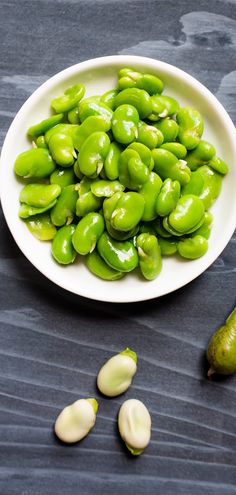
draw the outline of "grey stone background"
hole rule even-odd
[[[205,349],[212,333],[224,320],[235,304],[236,272],[235,236],[229,243],[222,254],[207,271],[186,287],[162,298],[138,304],[118,305],[100,303],[74,296],[54,285],[36,271],[17,248],[0,212],[0,495],[116,495],[120,494],[177,495],[236,495],[236,378],[232,377],[210,381],[206,379]],[[14,116],[28,96],[51,75],[71,65],[90,58],[112,54],[134,54],[148,56],[174,64],[196,77],[217,96],[235,122],[236,118],[236,4],[234,0],[112,0],[0,0],[0,145]],[[96,374],[102,362],[125,346],[132,346],[139,355],[139,371],[126,397],[134,396],[144,401],[152,414],[153,427],[151,444],[141,458],[132,458],[126,451],[117,434],[116,415],[124,397],[111,400],[100,397],[95,385]],[[80,397],[92,395],[98,398],[100,405],[96,426],[90,435],[78,445],[67,447],[59,443],[53,435],[53,422],[61,408]]]

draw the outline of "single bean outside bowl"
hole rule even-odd
[[[104,57],[91,60],[70,67],[55,75],[36,90],[25,103],[16,116],[8,132],[2,149],[0,171],[1,202],[6,220],[14,238],[21,250],[34,266],[53,282],[71,292],[93,299],[115,302],[128,302],[149,299],[169,293],[193,280],[212,264],[228,243],[234,231],[236,222],[236,198],[235,194],[236,176],[236,135],[234,126],[226,111],[216,98],[199,82],[188,74],[175,67],[160,61],[142,57],[124,55]],[[230,170],[223,182],[221,194],[211,209],[214,217],[213,227],[208,250],[202,258],[188,262],[175,257],[164,259],[162,271],[156,280],[145,282],[135,272],[120,280],[110,281],[100,280],[90,273],[79,257],[73,265],[63,268],[54,261],[50,252],[50,243],[43,243],[34,238],[18,216],[19,205],[18,200],[22,182],[13,174],[13,166],[17,156],[31,147],[27,137],[27,129],[50,116],[50,102],[61,95],[66,89],[76,84],[84,84],[86,88],[86,97],[104,93],[117,87],[117,72],[124,67],[133,67],[138,71],[155,75],[164,81],[166,93],[178,101],[181,106],[196,108],[204,119],[204,131],[202,139],[211,143],[217,149],[217,155],[229,164]]]

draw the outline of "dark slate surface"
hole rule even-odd
[[[232,377],[210,382],[206,380],[205,348],[212,333],[223,321],[235,304],[236,271],[235,236],[222,254],[206,272],[186,287],[168,296],[140,304],[118,305],[100,303],[73,296],[52,284],[35,270],[16,247],[1,213],[0,237],[0,495],[50,495],[131,494],[236,495],[236,378]],[[50,76],[68,66],[92,57],[119,53],[144,55],[174,63],[195,76],[217,96],[236,122],[236,4],[234,0],[156,0],[67,0],[0,0],[0,139],[2,144],[6,132],[15,114],[32,91]],[[116,415],[124,396],[111,401],[99,396],[95,386],[96,373],[104,359],[128,345],[137,350],[139,357],[139,371],[126,397],[134,396],[144,401],[150,410],[153,422],[152,442],[141,458],[130,458],[117,435]],[[91,434],[78,445],[71,447],[62,446],[53,436],[53,422],[61,408],[80,397],[92,395],[98,397],[100,405],[96,426]]]

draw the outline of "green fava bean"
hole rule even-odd
[[[198,224],[204,220],[204,205],[202,201],[196,196],[192,195],[186,195],[181,197],[180,197],[175,208],[170,214],[168,218],[169,225],[176,231],[182,234],[189,233],[196,226],[197,229]]]
[[[114,142],[111,142],[109,148],[104,164],[104,171],[107,178],[112,181],[118,178],[119,174],[119,160],[121,153],[123,149],[118,143]]]
[[[69,167],[73,165],[76,154],[74,148],[73,140],[71,136],[61,133],[57,133],[52,135],[49,141],[48,145],[53,158],[58,164],[65,167]]]
[[[143,196],[136,192],[131,191],[126,193],[120,193],[120,197],[119,197],[114,210],[112,212],[110,219],[111,224],[114,229],[121,231],[129,231],[134,228],[138,224],[142,217],[144,209],[145,201]],[[107,202],[110,200],[106,200]]]
[[[155,121],[160,119],[161,118],[165,118],[170,116],[174,114],[178,111],[179,107],[179,105],[177,101],[173,98],[168,96],[160,95],[155,95],[151,97],[152,105],[152,111],[148,117],[149,120],[153,120]]]
[[[43,213],[45,214],[37,215],[33,216],[33,218],[30,217],[25,220],[25,222],[29,230],[34,236],[37,239],[41,241],[47,241],[52,240],[55,236],[57,232],[56,228],[55,227],[52,223],[50,219],[50,215],[47,213]]]
[[[81,122],[82,122],[89,117],[98,115],[103,116],[105,120],[110,122],[112,118],[113,113],[111,109],[106,104],[101,101],[101,97],[99,96],[100,97],[92,96],[94,97],[90,97],[83,100],[79,103],[79,117]]]
[[[117,95],[119,91],[117,90],[110,90],[108,91],[102,95],[100,101],[107,105],[113,112],[115,108],[115,98]]]
[[[143,74],[139,72],[135,71],[131,68],[124,68],[119,71],[119,78],[118,85],[120,90],[133,87],[137,87],[146,91],[151,95],[162,92],[164,88],[164,84],[162,80],[156,76],[149,74]]]
[[[77,131],[78,127],[78,125],[74,125],[65,123],[60,123],[48,130],[45,134],[45,140],[47,145],[48,145],[51,138],[53,136],[57,134],[61,134],[72,137],[73,138],[74,133]]]
[[[229,168],[225,161],[223,161],[220,157],[214,156],[209,162],[209,166],[215,171],[223,175],[225,175],[228,173],[229,169]]]
[[[40,136],[39,136],[35,139],[35,143],[38,149],[39,148],[48,149],[48,147],[44,136],[42,135]]]
[[[135,107],[141,119],[146,118],[152,111],[152,107],[151,98],[149,94],[144,90],[136,88],[127,88],[118,93],[118,94],[115,98],[115,108],[125,104]]]
[[[199,167],[194,173],[192,171],[190,183],[183,187],[182,192],[183,195],[188,194],[193,194],[197,195],[201,199],[204,204],[206,211],[210,208],[219,195],[221,190],[222,180],[222,175],[216,172],[206,165]]]
[[[83,84],[76,84],[66,89],[63,95],[57,98],[53,99],[51,103],[51,107],[58,113],[65,112],[67,112],[74,108],[83,97],[85,93],[85,88]]]
[[[34,138],[44,134],[50,129],[61,122],[64,117],[64,115],[65,114],[61,113],[57,115],[54,115],[46,119],[45,119],[39,123],[30,127],[27,132],[28,136],[29,136]]]
[[[136,151],[138,153],[141,160],[148,168],[150,170],[152,170],[154,165],[154,162],[151,151],[148,147],[141,143],[137,142],[133,142],[126,148],[131,149],[132,149]]]
[[[38,148],[34,148],[27,151],[20,153],[16,159],[14,165],[14,172],[19,176],[25,178],[30,178],[39,179],[48,177],[55,169],[56,165],[52,157],[47,149]]]
[[[108,136],[105,132],[93,132],[85,141],[82,146],[78,157],[78,161],[81,172],[87,177],[96,178],[102,170],[104,162],[109,150],[110,140]]]
[[[144,277],[148,280],[152,280],[156,278],[159,274],[162,268],[162,262],[160,246],[159,246],[157,238],[153,235],[146,233],[141,233],[137,238],[137,246],[139,259],[139,263],[140,269]]]
[[[51,174],[50,179],[50,183],[53,184],[57,184],[62,188],[75,183],[76,182],[76,178],[74,173],[73,168],[58,168]]]
[[[152,235],[156,236],[156,232],[152,224],[152,222],[148,221],[146,222],[144,222],[139,225],[139,231],[137,231],[141,234],[142,233],[148,233]]]
[[[106,229],[109,235],[114,239],[118,241],[120,241],[131,240],[138,232],[139,228],[140,227],[136,226],[132,229],[128,231],[121,231],[117,230],[112,227],[110,222],[109,219],[105,219],[106,227]]]
[[[181,143],[189,150],[193,149],[199,144],[203,131],[204,126],[202,117],[200,113],[195,109],[188,107],[182,107],[177,113],[176,119],[179,126],[178,138]]]
[[[138,265],[138,255],[136,250],[132,242],[128,241],[124,241],[120,242],[112,239],[105,231],[100,238],[97,245],[98,251],[100,255],[106,263],[114,269],[123,272],[129,272],[135,269]]]
[[[51,251],[52,255],[56,261],[60,264],[66,265],[73,263],[77,255],[72,243],[72,238],[75,231],[76,226],[71,224],[66,226],[61,227],[58,231],[52,242]]]
[[[94,250],[97,242],[104,230],[104,222],[103,218],[101,214],[95,212],[91,212],[82,218],[77,225],[72,239],[73,245],[75,249],[78,253],[82,255],[86,255]]]
[[[77,106],[69,111],[67,115],[68,121],[71,124],[77,125],[80,124],[79,114],[79,110]]]
[[[109,281],[113,281],[118,280],[124,277],[126,273],[120,272],[110,267],[101,257],[95,249],[93,252],[87,255],[85,260],[87,268],[89,269],[91,273],[104,280]]]
[[[209,239],[211,233],[211,229],[213,221],[213,215],[209,212],[205,212],[204,217],[204,221],[200,227],[198,229],[194,231],[194,235],[199,235],[206,238],[207,239]]]
[[[20,195],[20,202],[33,206],[37,208],[46,207],[50,204],[60,195],[61,191],[61,187],[56,184],[41,184],[38,183],[34,184],[28,184],[21,190]]]
[[[166,179],[163,184],[159,194],[156,201],[156,211],[158,215],[162,216],[166,216],[170,214],[171,212],[176,206],[180,196],[180,183],[177,181],[173,181],[170,179]]]
[[[157,214],[156,209],[156,201],[162,185],[162,180],[156,173],[152,172],[149,175],[148,179],[139,190],[139,193],[144,197],[145,203],[142,219],[144,221],[150,221],[156,218]]]
[[[176,253],[177,251],[177,242],[175,238],[170,238],[166,239],[166,238],[159,237],[158,240],[162,256],[170,256]]]
[[[45,212],[49,210],[55,205],[57,200],[54,200],[48,205],[44,207],[37,207],[26,204],[25,203],[21,204],[20,208],[19,209],[19,213],[18,213],[20,218],[25,219],[29,218],[29,217],[37,215]]]
[[[147,166],[143,163],[138,154],[135,150],[126,148],[120,155],[119,166],[119,181],[126,187],[132,190],[139,190],[142,186],[148,179],[149,175],[149,170]]]
[[[160,130],[163,136],[163,141],[164,143],[168,142],[172,142],[175,140],[177,136],[179,131],[179,127],[176,121],[172,119],[167,117],[162,119],[158,122],[154,124],[153,125],[159,130]]]
[[[79,196],[76,203],[76,214],[78,217],[82,217],[89,213],[97,210],[102,206],[103,198],[97,197],[90,191],[88,191],[88,192],[84,194]]]
[[[96,196],[101,197],[110,197],[115,193],[120,191],[124,191],[125,187],[118,181],[98,180],[97,180],[92,183],[91,188],[92,193]]]
[[[112,132],[116,141],[122,144],[128,144],[132,142],[137,138],[138,132],[137,126],[139,121],[139,116],[137,111],[135,107],[131,105],[125,104],[121,105],[114,111],[112,121]]]
[[[197,146],[191,151],[188,154],[186,158],[187,163],[190,169],[194,171],[195,170],[200,166],[206,164],[212,159],[215,154],[215,149],[209,142],[202,140],[201,140]]]
[[[141,121],[139,121],[138,126],[138,135],[137,140],[138,142],[143,144],[149,148],[149,149],[153,149],[160,146],[164,140],[163,135],[160,130],[153,126],[147,124]]]
[[[55,205],[51,211],[51,217],[52,223],[56,226],[60,227],[64,225],[72,223],[74,217],[76,212],[76,203],[78,199],[78,193],[76,189],[76,185],[72,184],[64,187]]]
[[[178,242],[177,247],[178,253],[183,257],[189,259],[196,259],[202,256],[207,252],[208,248],[208,243],[206,238],[202,236],[198,235],[194,235],[193,237],[183,239]]]
[[[190,179],[191,175],[191,171],[184,160],[178,160],[174,154],[169,151],[164,149],[159,148],[152,150],[152,154],[154,161],[154,169],[157,174],[164,180],[168,178],[179,181],[180,185],[182,186],[188,183]]]
[[[85,141],[89,136],[95,132],[101,131],[102,132],[106,132],[110,129],[111,125],[111,121],[105,117],[101,115],[93,115],[95,116],[91,116],[84,120],[80,126],[78,126],[77,130],[74,132],[73,137],[74,146],[76,150],[80,150]]]
[[[74,163],[73,167],[73,171],[76,177],[80,179],[81,180],[85,177],[83,173],[81,172],[80,167],[78,161],[78,157],[77,159]]]
[[[151,225],[159,239],[159,236],[165,238],[169,238],[171,237],[171,233],[167,230],[164,228],[162,219],[158,217],[153,221]]]
[[[95,180],[87,177],[85,175],[77,186],[78,192],[80,197],[87,193],[87,192],[91,191],[91,186]]]
[[[183,159],[185,158],[187,154],[187,150],[185,146],[180,143],[176,142],[166,142],[159,147],[162,149],[164,149],[171,152],[172,153],[179,159]]]

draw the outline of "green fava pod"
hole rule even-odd
[[[105,132],[95,132],[87,138],[82,146],[78,157],[78,161],[81,172],[87,177],[96,178],[100,173],[103,167],[105,159],[109,150],[110,140],[108,136]]]
[[[48,177],[55,169],[56,165],[52,157],[47,149],[39,148],[34,148],[27,151],[20,153],[17,157],[14,164],[14,171],[17,175],[26,179],[31,178],[36,179],[40,179]]]
[[[75,259],[77,254],[74,248],[73,249],[72,239],[76,226],[72,224],[68,225],[62,227],[58,230],[56,235],[53,240],[51,248],[52,255],[55,260],[60,264],[66,265],[73,263]]]
[[[159,246],[157,238],[155,236],[148,233],[141,233],[137,238],[136,245],[137,245],[139,260],[139,264],[142,275],[148,280],[153,280],[158,276],[161,271],[162,267],[162,262],[160,246]]]
[[[86,265],[90,272],[102,279],[108,281],[113,281],[118,280],[124,277],[126,273],[120,272],[110,267],[101,257],[95,249],[93,252],[88,254],[85,259]]]
[[[103,218],[101,214],[95,212],[91,212],[82,218],[77,225],[75,231],[73,235],[72,242],[75,249],[78,253],[82,255],[86,255],[94,250],[97,242],[104,230],[104,222]]]
[[[191,232],[195,227],[198,228],[199,223],[204,222],[204,205],[202,201],[196,196],[192,195],[187,195],[180,197],[175,208],[170,214],[168,218],[168,222],[171,228],[178,233],[183,234]]]
[[[97,245],[98,251],[100,255],[106,263],[114,269],[121,272],[129,272],[135,269],[138,265],[138,255],[136,250],[132,242],[128,241],[124,241],[120,242],[113,239],[105,232],[101,236]]]
[[[189,150],[196,148],[200,141],[203,132],[204,126],[202,117],[198,110],[194,109],[190,107],[182,107],[177,113],[176,119],[179,126],[178,138],[181,143]]]

